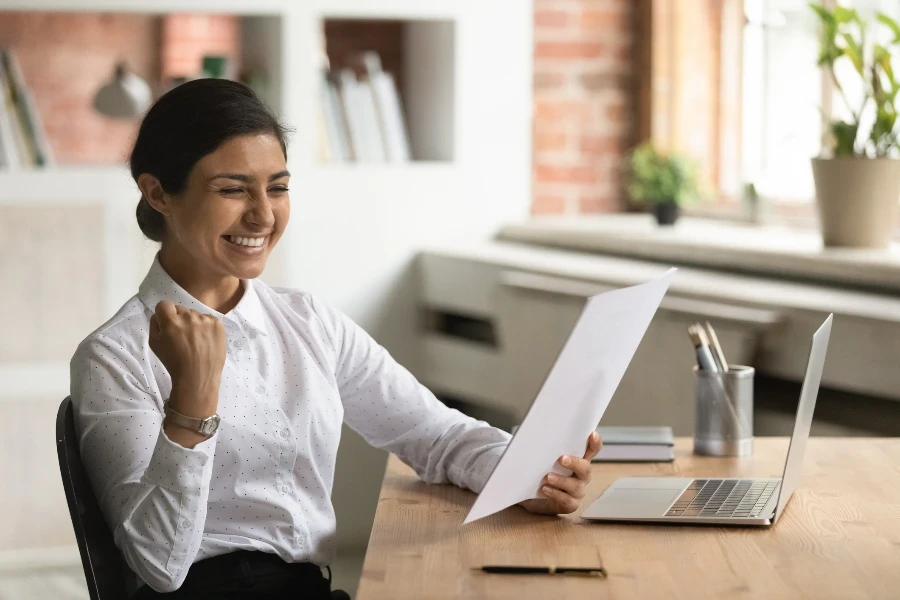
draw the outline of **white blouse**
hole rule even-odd
[[[429,483],[449,482],[480,492],[511,436],[445,406],[357,325],[341,313],[301,291],[270,287],[257,280],[244,280],[245,291],[238,305],[225,316],[200,303],[173,281],[156,260],[135,296],[111,319],[81,343],[71,362],[71,390],[81,451],[95,494],[127,563],[142,581],[161,593],[178,589],[195,561],[241,549],[275,553],[287,562],[311,562],[323,567],[333,559],[335,550],[335,517],[331,499],[335,462],[343,420],[374,446],[395,453]],[[221,381],[218,412],[222,419],[217,433],[191,450],[171,441],[162,430],[163,403],[172,389],[169,375],[148,344],[149,319],[162,299],[223,319],[229,343]]]

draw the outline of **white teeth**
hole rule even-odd
[[[228,236],[230,242],[237,245],[242,245],[252,247],[256,247],[261,246],[264,242],[266,238],[264,237],[258,238],[254,238],[234,236]]]

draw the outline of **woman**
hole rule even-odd
[[[270,287],[257,280],[287,225],[290,211],[284,129],[247,87],[230,81],[206,79],[180,85],[159,99],[143,119],[129,164],[142,196],[137,208],[137,222],[146,236],[162,245],[136,296],[80,345],[72,361],[72,394],[82,454],[97,497],[127,563],[140,579],[137,598],[328,598],[330,583],[321,572],[334,557],[335,518],[330,498],[341,425],[344,420],[374,446],[394,452],[428,483],[450,482],[480,492],[509,439],[508,434],[446,408],[351,320],[305,292]],[[580,503],[600,441],[594,433],[583,457],[564,457],[561,462],[575,473],[569,477],[549,475],[543,490],[548,498],[522,503],[530,511],[548,514],[573,512]]]

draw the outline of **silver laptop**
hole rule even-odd
[[[774,524],[784,510],[796,486],[800,472],[826,356],[826,352],[834,315],[830,315],[813,337],[792,435],[782,478],[765,478],[761,479],[648,477],[617,479],[581,516],[585,520],[652,522],[672,523],[676,522],[730,525],[753,525],[768,526]]]

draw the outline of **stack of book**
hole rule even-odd
[[[654,427],[600,426],[596,430],[601,437],[603,445],[600,451],[592,461],[596,462],[669,462],[674,460],[674,439],[672,429],[664,426]]]
[[[9,170],[39,166],[44,167],[53,163],[50,145],[30,91],[27,87],[18,61],[13,51],[9,49],[0,49],[0,169]]]
[[[379,55],[374,52],[363,52],[359,58],[359,70],[345,68],[333,70],[325,68],[320,103],[320,158],[326,162],[406,162],[410,160],[410,148],[408,130],[395,80],[390,73],[383,71]]]

